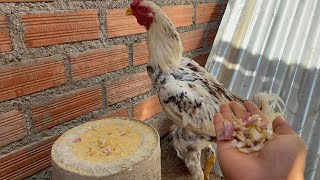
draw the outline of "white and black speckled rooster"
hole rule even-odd
[[[219,111],[220,104],[236,101],[243,103],[244,100],[228,91],[210,74],[196,62],[188,58],[182,57],[183,47],[179,35],[171,21],[162,9],[150,1],[142,0],[135,0],[126,11],[126,15],[133,15],[137,18],[137,22],[142,25],[147,29],[147,40],[149,55],[149,59],[147,67],[149,75],[158,94],[161,103],[167,116],[176,124],[172,131],[173,139],[173,143],[179,157],[183,159],[193,178],[197,180],[208,179],[210,172],[215,160],[215,153],[211,145],[216,140],[216,134],[214,129],[213,118],[214,114]],[[200,161],[201,151],[203,151],[206,160],[204,170],[202,172]]]

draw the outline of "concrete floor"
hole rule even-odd
[[[176,151],[174,150],[169,137],[163,137],[161,141],[161,160],[162,180],[191,180],[191,178],[190,174],[183,161],[176,155]],[[210,180],[220,180],[224,179],[219,176],[212,173],[210,176]]]

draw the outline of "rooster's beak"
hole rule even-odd
[[[133,11],[131,7],[129,7],[126,11],[126,15],[133,15]]]

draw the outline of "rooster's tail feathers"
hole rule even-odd
[[[283,101],[277,94],[272,93],[268,93],[262,92],[264,93],[259,93],[253,96],[253,101],[261,110],[265,115],[267,118],[269,122],[274,120],[277,116],[285,116],[286,107],[284,102]]]

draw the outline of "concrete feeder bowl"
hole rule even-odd
[[[62,135],[54,144],[51,152],[52,156],[52,176],[54,180],[108,179],[113,180],[119,179],[124,180],[156,179],[161,179],[161,164],[160,139],[156,130],[151,126],[141,121],[129,119],[123,119],[113,118],[88,122],[69,130]]]

